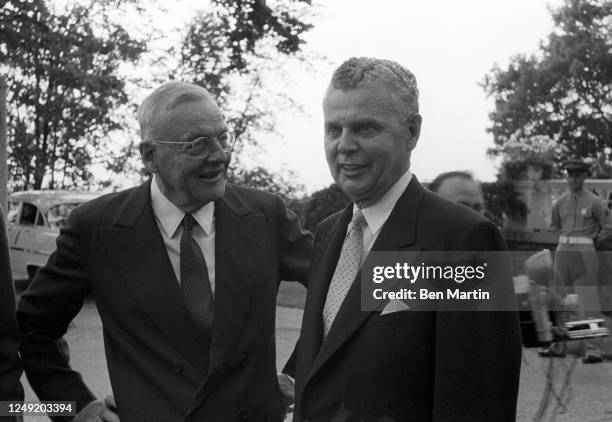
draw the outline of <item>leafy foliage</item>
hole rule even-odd
[[[294,198],[303,191],[304,187],[300,184],[295,182],[295,176],[291,171],[287,174],[273,173],[260,166],[249,169],[236,169],[228,173],[228,181],[242,186],[261,190],[278,195],[287,200]]]
[[[313,231],[322,220],[345,207],[350,201],[349,199],[335,183],[327,187],[313,193],[308,199],[301,215],[303,224],[306,229]]]
[[[295,183],[293,174],[273,174],[261,167],[249,168],[236,158],[245,146],[257,146],[256,133],[274,134],[275,111],[295,106],[293,100],[265,85],[264,76],[267,71],[276,76],[279,61],[288,57],[300,59],[303,34],[312,26],[302,18],[308,14],[310,2],[306,0],[279,0],[266,3],[262,0],[217,0],[193,21],[179,50],[154,49],[129,34],[138,33],[142,39],[153,40],[160,34],[152,25],[142,24],[130,33],[117,22],[127,9],[138,11],[140,19],[147,19],[157,0],[91,0],[87,7],[78,6],[85,1],[75,2],[65,13],[56,13],[42,0],[6,0],[0,7],[0,63],[9,64],[9,166],[12,189],[53,188],[87,185],[91,180],[92,164],[104,163],[106,169],[117,174],[136,173],[141,171],[133,139],[127,146],[116,142],[119,131],[131,141],[136,130],[131,119],[134,105],[130,103],[127,92],[132,83],[151,89],[169,76],[191,81],[206,87],[216,96],[232,130],[239,136],[230,173],[231,180],[287,196],[297,195],[303,187]],[[129,78],[129,73],[118,71],[122,63],[142,61],[144,57],[153,60],[150,64],[155,70],[150,80]],[[97,180],[97,187],[110,183]]]
[[[145,44],[131,38],[124,28],[108,19],[107,8],[112,2],[92,2],[90,7],[75,5],[63,14],[53,13],[42,0],[8,0],[3,4],[0,14],[0,61],[9,66],[9,171],[11,175],[11,184],[14,189],[41,189],[44,183],[50,188],[60,188],[88,183],[90,176],[88,165],[97,157],[104,156],[106,134],[120,127],[118,117],[112,112],[129,101],[124,91],[125,83],[116,71],[123,62],[135,62],[145,49]]]
[[[513,139],[530,144],[524,140],[534,136],[546,136],[556,144],[553,150],[555,161],[578,157],[595,159],[597,153],[612,145],[612,30],[612,0],[566,0],[563,6],[551,11],[555,27],[535,56],[520,55],[513,58],[505,70],[496,65],[485,78],[483,84],[485,90],[495,101],[495,111],[490,114],[492,125],[488,130],[493,134],[495,146],[488,152],[494,156],[503,155],[506,144]]]
[[[520,195],[511,181],[498,181],[490,183],[482,183],[482,187],[487,210],[490,212],[492,219],[499,227],[503,227],[504,216],[520,220],[524,218],[527,214],[527,209],[525,203],[520,199]]]
[[[227,46],[230,51],[228,57],[230,64],[230,70],[242,70],[248,67],[247,55],[255,52],[257,42],[265,38],[275,39],[275,49],[282,54],[292,54],[298,52],[301,44],[305,42],[300,36],[306,31],[310,29],[313,25],[303,22],[290,6],[301,3],[311,4],[310,0],[295,0],[288,2],[276,2],[274,10],[267,5],[265,0],[215,0],[216,4],[221,7],[217,9],[217,14],[226,28]]]
[[[229,127],[237,136],[229,179],[249,186],[279,193],[287,197],[300,190],[300,186],[292,186],[294,175],[286,177],[274,176],[266,169],[260,166],[250,168],[243,158],[246,146],[249,154],[261,147],[258,143],[262,133],[271,138],[275,132],[277,111],[298,107],[283,91],[283,75],[278,63],[288,64],[289,59],[304,63],[301,47],[304,41],[301,36],[313,26],[303,20],[308,15],[310,1],[283,0],[274,2],[274,8],[267,6],[264,0],[215,0],[216,6],[198,15],[191,24],[180,47],[178,68],[173,73],[183,80],[189,81],[204,87],[213,94],[224,113]],[[273,76],[275,83],[268,83]]]

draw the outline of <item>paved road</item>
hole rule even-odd
[[[531,350],[526,350],[524,354],[521,378],[519,404],[518,421],[533,421],[537,412],[547,384],[547,374],[551,374],[550,378],[554,391],[549,396],[549,404],[543,421],[576,422],[612,422],[612,362],[594,365],[585,365],[573,357],[558,359],[549,360],[540,358]],[[98,397],[103,397],[111,393],[103,349],[101,323],[93,302],[89,299],[67,333],[67,339],[70,344],[73,367],[81,371],[87,384]],[[277,364],[280,369],[291,352],[298,335],[302,311],[294,308],[277,307]],[[555,396],[561,395],[560,403],[567,403],[567,410],[557,406]],[[27,399],[34,400],[33,392],[26,386]],[[562,413],[555,417],[552,413],[555,408]],[[25,420],[41,421],[41,418],[29,418]],[[564,389],[565,380],[568,388]]]

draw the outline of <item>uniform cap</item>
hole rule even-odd
[[[586,163],[581,160],[575,159],[571,159],[573,160],[568,160],[563,163],[563,168],[566,170],[576,170],[589,171],[590,169],[590,165]]]

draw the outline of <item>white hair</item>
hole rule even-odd
[[[141,137],[143,141],[148,141],[154,139],[159,132],[160,126],[166,124],[162,116],[180,104],[202,100],[211,100],[211,95],[207,90],[197,85],[179,81],[170,81],[162,85],[150,94],[142,103],[138,109],[138,118],[140,127]]]

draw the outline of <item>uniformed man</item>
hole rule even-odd
[[[601,317],[601,311],[598,292],[598,259],[594,244],[605,224],[607,215],[607,208],[605,202],[592,193],[584,189],[584,182],[589,172],[590,166],[580,160],[568,160],[564,165],[567,181],[568,191],[553,205],[551,225],[553,230],[559,233],[559,240],[554,265],[554,274],[555,284],[566,293],[574,293],[575,295],[565,296],[564,305],[577,305],[576,316],[580,320],[590,317]],[[590,341],[585,343],[583,363],[597,363],[602,361],[602,350],[594,343]],[[571,298],[577,298],[577,302],[573,304]]]

